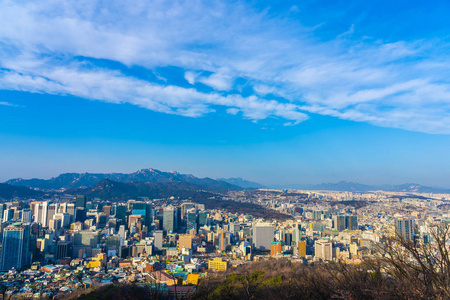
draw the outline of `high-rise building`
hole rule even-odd
[[[5,211],[6,209],[6,204],[2,203],[1,205],[0,203],[0,223],[3,222],[4,209]]]
[[[101,212],[102,213],[97,213],[96,220],[96,225],[98,229],[101,229],[105,227],[107,222],[107,215],[105,213]]]
[[[9,221],[13,219],[14,218],[14,214],[15,210],[10,208],[9,209],[5,209],[3,213],[3,222]]]
[[[70,256],[71,251],[70,250],[71,242],[61,241],[57,243],[56,248],[56,259],[61,259]]]
[[[141,202],[134,202],[132,206],[132,215],[141,215],[143,220],[144,225],[148,227],[151,225],[152,221],[152,205],[151,203]]]
[[[285,245],[291,246],[292,242],[292,233],[285,233],[284,236],[284,241]]]
[[[315,242],[315,257],[316,257],[323,260],[324,261],[328,261],[332,260],[333,254],[332,244],[330,241],[320,240]]]
[[[203,211],[198,214],[198,226],[201,227],[202,227],[208,224],[208,213],[205,211]]]
[[[184,217],[189,210],[191,209],[195,209],[196,206],[195,203],[187,202],[189,203],[185,203],[181,204],[181,218],[185,218]]]
[[[115,208],[115,215],[116,219],[122,220],[124,223],[126,220],[126,210],[127,210],[126,206],[120,205],[116,205]]]
[[[395,220],[395,228],[396,234],[406,240],[412,241],[414,236],[415,231],[414,230],[414,223],[413,219],[407,218],[399,218]]]
[[[258,224],[254,224],[253,227],[253,244],[255,249],[258,250],[262,250],[266,251],[270,250],[271,246],[271,243],[274,239],[274,227],[271,225],[267,223],[260,223]]]
[[[272,257],[276,255],[281,253],[282,251],[282,246],[281,242],[275,241],[273,242],[271,242],[271,251],[270,256]]]
[[[333,229],[340,231],[344,231],[346,228],[346,216],[344,215],[334,215],[332,219],[333,219]]]
[[[349,215],[351,216],[346,216],[346,229],[353,230],[358,230],[358,225],[357,216],[355,215]]]
[[[24,209],[22,210],[22,214],[21,221],[24,223],[31,223],[32,221],[32,211],[29,209]]]
[[[178,211],[176,208],[172,207],[165,207],[163,211],[163,229],[168,232],[176,232],[178,227]]]
[[[84,222],[86,219],[86,210],[85,208],[77,207],[74,213],[74,221],[77,222]]]
[[[196,209],[190,209],[186,214],[186,220],[187,224],[186,228],[188,231],[192,229],[194,229],[196,233],[198,229],[198,215],[195,210]]]
[[[87,200],[85,196],[81,195],[78,195],[76,198],[75,207],[86,208],[86,204]]]
[[[104,206],[103,209],[103,213],[104,213],[109,217],[111,214],[112,207],[110,206]]]
[[[51,220],[52,220],[55,214],[58,213],[58,205],[57,203],[53,203],[48,206],[46,222],[47,226],[49,226],[50,219]]]
[[[44,227],[48,227],[47,217],[49,202],[45,201],[46,202],[42,202],[35,205],[35,222],[41,224],[43,228]]]
[[[12,268],[19,269],[31,263],[30,240],[30,226],[26,224],[19,223],[15,223],[6,227],[4,230],[0,264],[2,270],[6,271],[12,269]]]
[[[163,246],[163,231],[161,230],[157,230],[153,232],[154,240],[154,245],[156,250],[162,250]]]
[[[307,243],[304,239],[303,241],[299,241],[298,244],[298,256],[300,257],[304,257],[302,258],[306,257],[306,247]]]

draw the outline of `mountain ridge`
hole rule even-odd
[[[117,182],[147,182],[160,183],[174,181],[191,183],[206,189],[222,191],[229,190],[241,190],[241,187],[222,181],[212,179],[207,177],[203,178],[198,178],[191,174],[182,174],[175,171],[164,172],[156,169],[149,168],[139,170],[133,173],[64,173],[50,179],[37,179],[39,178],[27,179],[17,178],[6,181],[6,184],[17,186],[24,186],[43,189],[67,189],[93,186],[105,179],[108,179]]]
[[[242,187],[242,188],[251,189],[265,188],[265,186],[256,182],[250,181],[243,179],[240,177],[234,177],[230,178],[218,178],[215,180],[224,181],[234,185]]]
[[[31,197],[36,197],[41,196],[45,193],[38,191],[36,191],[27,187],[23,186],[15,186],[8,184],[4,183],[0,183],[0,198],[7,199],[11,199],[16,197],[20,198]]]

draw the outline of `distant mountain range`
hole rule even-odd
[[[337,183],[325,183],[313,185],[306,185],[308,184],[300,185],[292,185],[288,187],[290,188],[304,190],[317,190],[338,191],[361,192],[375,191],[380,190],[390,192],[396,192],[419,193],[450,193],[450,189],[446,189],[440,188],[423,186],[418,184],[413,183],[409,183],[398,185],[384,185],[380,186],[372,185],[366,185],[358,183],[346,181],[341,181]]]
[[[208,191],[206,191],[200,186],[185,182],[178,181],[156,182],[118,182],[107,179],[104,179],[93,186],[86,188],[80,188],[68,189],[66,192],[70,194],[83,195],[92,198],[126,200],[141,197],[147,197],[151,199],[158,199],[171,197],[190,198],[194,198],[200,195],[206,195],[210,196],[215,194]]]
[[[175,171],[165,172],[150,168],[140,170],[136,172],[128,174],[120,173],[66,173],[47,180],[43,179],[21,179],[23,178],[12,179],[3,184],[3,198],[14,193],[17,195],[37,195],[35,190],[19,189],[12,189],[11,186],[20,187],[26,187],[50,190],[86,188],[93,187],[106,179],[112,182],[115,182],[114,186],[118,187],[120,183],[152,183],[161,185],[136,185],[140,189],[151,189],[155,195],[166,195],[161,191],[166,189],[169,193],[177,188],[183,190],[201,190],[215,192],[224,192],[230,190],[239,190],[248,189],[265,188],[265,186],[255,182],[245,180],[241,178],[219,178],[215,180],[210,178],[198,178],[190,174],[181,174]],[[341,181],[337,183],[303,184],[271,187],[282,189],[287,188],[303,190],[320,190],[337,191],[364,192],[380,190],[391,192],[426,193],[450,193],[450,189],[423,186],[415,183],[410,183],[399,185],[368,185],[347,181]],[[90,193],[95,194],[94,189]]]
[[[207,190],[217,191],[234,190],[242,190],[240,186],[234,185],[224,181],[216,180],[209,178],[198,178],[190,174],[182,174],[173,171],[169,172],[165,172],[150,168],[140,170],[134,173],[127,174],[119,173],[66,173],[47,180],[41,179],[24,179],[20,178],[7,181],[6,183],[15,186],[23,186],[44,189],[65,189],[85,187],[91,187],[105,179],[117,182],[128,183],[146,182],[151,183],[158,183],[181,182],[192,184]]]
[[[45,193],[38,191],[36,191],[27,187],[19,186],[15,186],[3,183],[0,183],[0,198],[7,199],[11,199],[15,197],[23,198],[32,197],[38,197],[43,195]]]
[[[261,184],[254,182],[242,179],[243,178],[218,178],[215,180],[223,181],[246,189],[250,189],[265,188],[265,186]]]

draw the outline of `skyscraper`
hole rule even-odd
[[[257,250],[270,250],[271,244],[271,243],[274,239],[274,227],[271,225],[267,223],[261,223],[259,224],[254,224],[253,227],[253,240],[254,248]]]
[[[399,218],[395,220],[395,228],[396,234],[400,236],[406,240],[412,241],[414,236],[414,223],[412,219],[408,218]]]
[[[333,221],[333,227],[335,230],[342,231],[346,229],[346,216],[342,215],[336,215],[332,217]]]
[[[299,241],[298,244],[298,256],[300,257],[304,257],[302,258],[306,257],[306,247],[307,243],[304,239],[303,241]]]
[[[176,208],[172,207],[165,207],[163,211],[163,229],[168,232],[174,232],[177,230],[178,224],[177,219],[178,221],[178,217],[177,215],[178,211]]]
[[[357,216],[355,215],[349,215],[351,216],[346,216],[346,229],[353,230],[358,230],[358,225]]]
[[[163,231],[161,230],[157,230],[153,232],[154,240],[154,245],[156,250],[162,250],[163,246]]]
[[[75,207],[86,208],[86,204],[87,200],[85,196],[79,195],[78,195],[76,199],[75,206]]]
[[[19,269],[27,265],[31,262],[30,241],[30,226],[20,223],[16,223],[5,227],[3,235],[3,239],[0,264],[1,262],[1,270],[7,271],[13,268]]]

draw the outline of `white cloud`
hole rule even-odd
[[[383,126],[433,133],[450,133],[449,115],[450,111],[450,60],[446,55],[449,45],[435,40],[385,42],[374,40],[353,40],[354,26],[334,40],[324,42],[314,36],[316,28],[309,28],[292,19],[278,18],[240,3],[221,1],[180,1],[173,3],[136,0],[132,6],[125,2],[67,1],[44,0],[39,2],[7,0],[0,2],[0,59],[1,77],[0,88],[43,93],[66,94],[115,103],[129,103],[157,111],[195,117],[212,112],[214,104],[228,107],[229,114],[240,111],[245,118],[257,120],[273,116],[297,123],[308,118],[302,111],[316,113]],[[118,71],[81,63],[74,57],[83,57],[113,60],[129,66],[139,66],[150,69],[171,66],[179,67],[185,70],[184,77],[191,85],[200,82],[214,89],[212,93],[166,84],[162,85],[127,76]],[[245,97],[235,93],[238,78],[245,79],[258,96]],[[263,99],[269,95],[281,96],[285,101]]]
[[[0,101],[0,105],[5,106],[7,106],[16,107],[17,105],[7,102],[3,101]]]

